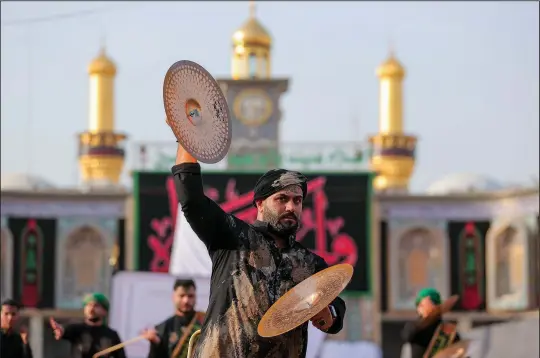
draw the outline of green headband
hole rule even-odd
[[[109,311],[109,301],[105,295],[101,293],[93,293],[85,296],[83,300],[83,304],[86,305],[91,302],[94,302],[100,305],[107,311]]]
[[[429,297],[433,304],[440,305],[441,303],[441,298],[440,294],[436,289],[432,288],[424,288],[418,292],[415,302],[416,306],[420,305],[419,304],[424,298]]]

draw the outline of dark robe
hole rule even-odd
[[[429,346],[437,328],[443,321],[438,320],[428,326],[422,327],[422,320],[418,319],[417,321],[407,323],[401,332],[402,338],[405,343],[409,343],[411,347],[411,358],[423,358],[426,351]],[[457,333],[453,342],[455,343],[460,341],[460,337]]]
[[[270,235],[267,223],[258,221],[251,225],[224,211],[213,201],[204,195],[200,164],[196,163],[183,163],[172,168],[177,193],[185,218],[199,238],[205,245],[212,261],[212,271],[209,302],[206,318],[194,354],[194,358],[302,358],[306,357],[309,321],[280,336],[269,338],[262,338],[257,332],[257,327],[263,315],[276,301],[297,284],[319,271],[328,267],[325,261],[295,240],[295,234],[285,238],[286,246],[282,248],[277,246],[274,238]],[[338,297],[332,303],[338,316],[328,333],[335,334],[342,329],[346,303]]]
[[[105,349],[115,345],[121,343],[119,336],[116,331],[105,325],[99,326],[93,326],[82,323],[78,323],[74,324],[70,324],[64,327],[64,332],[62,339],[69,341],[71,344],[71,358],[92,358],[93,355]],[[126,358],[126,357],[123,347],[108,354],[107,358]]]
[[[186,358],[188,349],[189,339],[194,332],[201,329],[205,314],[199,313],[194,322],[194,324],[186,336],[186,338],[182,344],[177,356],[172,357],[172,355],[180,341],[186,330],[195,316],[195,312],[181,316],[175,315],[168,318],[160,324],[156,326],[156,330],[160,339],[159,344],[151,343],[148,358]]]
[[[20,333],[15,330],[0,330],[0,357],[2,358],[6,357],[13,358],[33,358],[32,350],[29,344],[24,344]]]

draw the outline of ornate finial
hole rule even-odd
[[[250,17],[253,18],[255,17],[256,8],[255,1],[249,1],[249,9]]]
[[[100,40],[100,55],[105,56],[106,50],[106,38],[105,34],[102,34]]]
[[[389,41],[389,56],[390,58],[394,58],[395,54],[395,47],[393,39],[391,38]]]

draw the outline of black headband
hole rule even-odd
[[[307,178],[299,172],[282,169],[273,169],[262,175],[255,184],[253,204],[258,200],[263,200],[288,186],[295,185],[300,186],[303,194],[303,198],[305,199],[307,192]]]

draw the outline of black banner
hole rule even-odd
[[[451,280],[451,293],[460,295],[460,300],[453,309],[457,311],[483,311],[486,307],[486,266],[485,262],[486,252],[486,235],[491,223],[487,221],[448,221],[447,230],[450,244]]]
[[[302,218],[302,227],[297,236],[298,241],[325,259],[329,265],[340,263],[351,263],[355,268],[354,276],[347,290],[371,292],[370,261],[370,223],[371,175],[366,173],[354,174],[313,174],[307,175],[310,180]],[[135,217],[136,263],[141,271],[167,272],[172,244],[177,207],[177,200],[171,176],[165,173],[154,173],[138,172],[134,174]],[[252,222],[256,217],[256,209],[251,205],[252,189],[260,174],[204,173],[203,178],[206,195],[219,203],[224,210],[247,222]]]
[[[13,236],[14,246],[13,266],[14,270],[13,280],[15,284],[14,295],[16,300],[22,303],[25,307],[42,308],[54,308],[55,276],[56,219],[8,218],[8,226]]]

